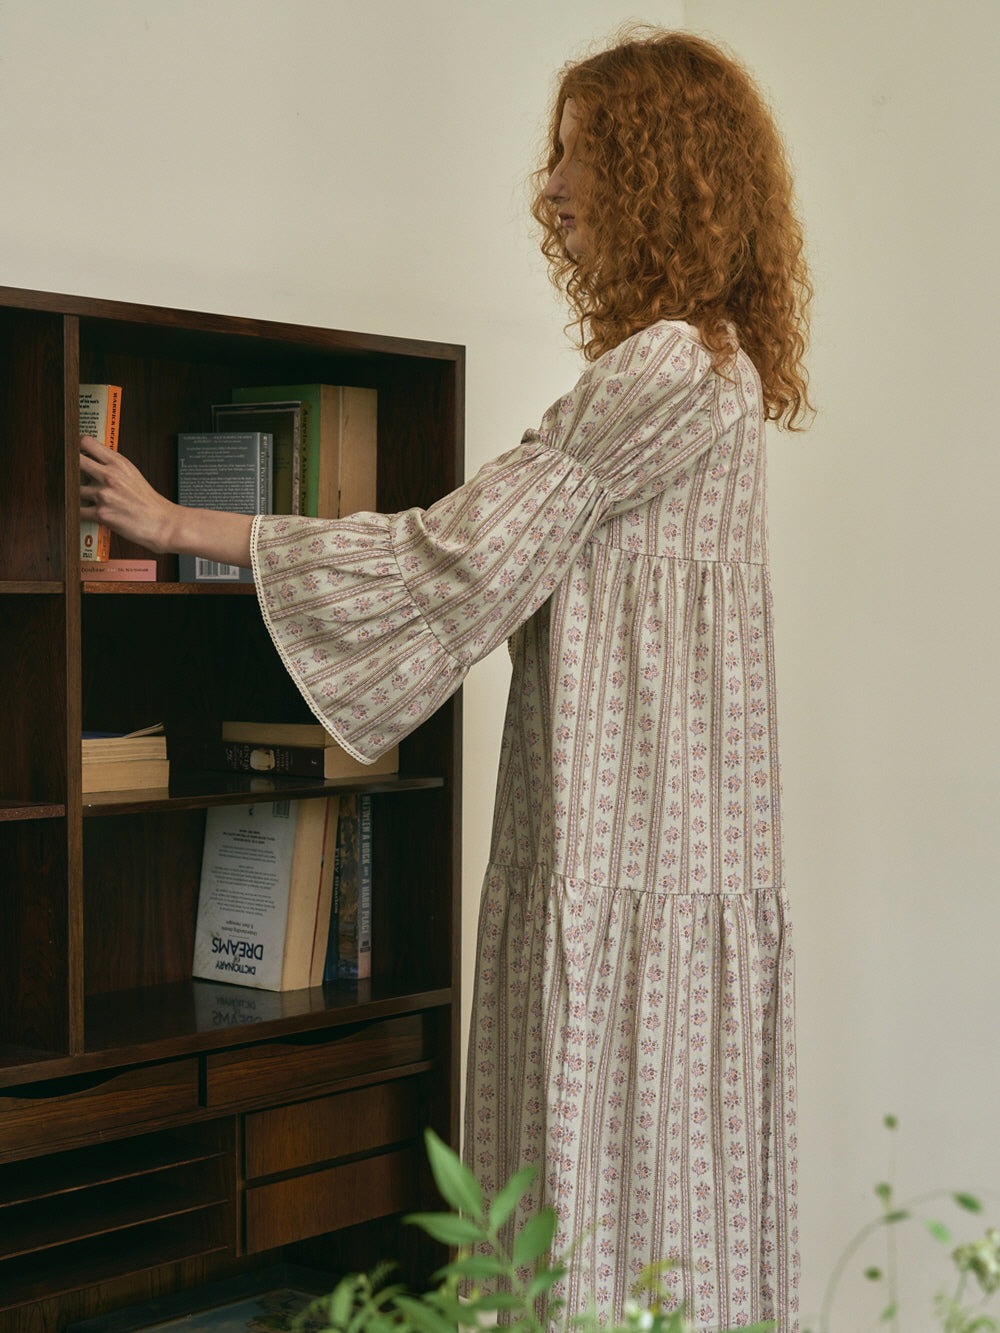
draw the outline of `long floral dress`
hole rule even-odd
[[[594,1304],[605,1319],[618,1317],[645,1265],[672,1255],[680,1262],[668,1278],[701,1329],[739,1326],[772,1316],[790,1333],[797,1309],[793,968],[783,889],[761,402],[758,378],[743,352],[719,374],[692,327],[663,321],[630,338],[590,367],[518,445],[429,509],[332,521],[276,516],[254,522],[254,565],[262,611],[278,649],[316,715],[348,751],[371,760],[424,720],[460,683],[474,661],[509,640],[513,673],[502,747],[491,857],[481,905],[466,1110],[465,1154],[489,1194],[526,1162],[539,1168],[523,1210],[551,1202],[559,1216],[558,1246],[582,1236],[562,1292],[572,1313]]]

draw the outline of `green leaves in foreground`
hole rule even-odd
[[[436,1185],[444,1200],[455,1210],[467,1214],[478,1221],[482,1221],[483,1207],[483,1195],[478,1180],[453,1151],[431,1130],[425,1132],[425,1144],[429,1162]]]
[[[426,1131],[425,1140],[430,1167],[439,1192],[452,1211],[416,1213],[405,1218],[435,1240],[457,1251],[457,1255],[433,1276],[437,1286],[418,1296],[397,1285],[383,1286],[389,1270],[383,1265],[371,1278],[356,1274],[343,1279],[332,1294],[313,1304],[310,1317],[328,1320],[322,1330],[310,1322],[310,1333],[461,1333],[461,1329],[492,1330],[498,1316],[506,1328],[525,1333],[543,1333],[560,1318],[564,1303],[555,1290],[568,1271],[569,1257],[548,1258],[558,1225],[555,1210],[546,1206],[530,1214],[518,1229],[513,1219],[537,1173],[529,1166],[513,1174],[488,1206],[476,1177],[432,1131]],[[633,1300],[626,1305],[623,1323],[614,1328],[601,1325],[596,1311],[569,1320],[576,1333],[690,1333],[690,1325],[681,1309],[663,1308],[670,1295],[656,1283],[654,1268],[640,1287],[646,1298],[645,1309]],[[743,1333],[766,1333],[774,1327],[766,1322]],[[508,1242],[508,1227],[515,1234]]]
[[[499,1312],[505,1315],[508,1323],[533,1333],[545,1327],[535,1307],[548,1301],[547,1317],[560,1308],[551,1298],[552,1288],[567,1271],[561,1261],[548,1266],[542,1262],[551,1248],[558,1220],[553,1209],[544,1207],[529,1217],[516,1233],[509,1253],[500,1235],[528,1191],[536,1174],[534,1168],[524,1168],[509,1179],[487,1209],[480,1186],[473,1174],[431,1130],[426,1131],[425,1142],[432,1173],[441,1196],[454,1210],[450,1213],[417,1213],[405,1218],[434,1239],[459,1249],[459,1255],[434,1275],[455,1300],[450,1310],[455,1326],[478,1327],[492,1323]],[[417,1333],[436,1333],[421,1326],[411,1297],[401,1307],[407,1319],[414,1323]],[[466,1286],[460,1303],[456,1296],[461,1284]],[[480,1283],[496,1289],[483,1291]]]
[[[474,1175],[433,1131],[427,1130],[425,1136],[428,1158],[438,1191],[454,1211],[450,1213],[421,1213],[409,1215],[405,1220],[418,1226],[434,1239],[450,1246],[481,1247],[493,1255],[471,1256],[448,1266],[443,1272],[471,1278],[488,1278],[506,1276],[511,1267],[518,1269],[535,1264],[549,1251],[554,1237],[557,1221],[554,1210],[544,1207],[527,1220],[515,1238],[510,1256],[501,1249],[500,1232],[524,1197],[537,1172],[530,1166],[515,1173],[500,1191],[487,1212],[481,1188]]]

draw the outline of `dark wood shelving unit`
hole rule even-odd
[[[379,420],[379,508],[388,512],[430,503],[462,481],[463,349],[458,346],[0,288],[0,453],[5,481],[0,491],[0,674],[11,692],[0,747],[0,940],[0,1333],[48,1329],[285,1261],[335,1274],[399,1254],[417,1277],[441,1258],[398,1224],[402,1212],[436,1206],[419,1139],[425,1125],[457,1140],[460,787],[460,699],[457,695],[401,745],[399,776],[343,783],[172,770],[169,790],[81,794],[80,731],[128,730],[160,720],[179,742],[215,735],[226,717],[305,723],[313,720],[270,643],[251,586],[178,584],[174,557],[158,556],[156,583],[105,583],[81,577],[78,528],[77,390],[82,381],[123,385],[121,446],[161,491],[173,495],[177,433],[211,429],[211,408],[242,384],[331,383],[376,388]],[[274,993],[193,980],[191,962],[205,811],[215,805],[317,797],[344,791],[369,791],[374,798],[373,977],[360,983]],[[264,1169],[300,1137],[314,1146],[291,1167]],[[112,557],[148,559],[148,553],[115,538]]]

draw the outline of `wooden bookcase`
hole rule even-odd
[[[464,353],[462,347],[0,288],[0,675],[6,692],[0,754],[0,1331],[46,1330],[283,1259],[338,1274],[390,1255],[419,1266],[429,1259],[398,1214],[435,1204],[420,1138],[426,1124],[454,1143],[457,1137],[460,706],[458,696],[402,744],[400,777],[345,787],[374,793],[373,977],[356,985],[271,993],[191,980],[190,969],[205,809],[212,805],[320,795],[346,786],[288,778],[262,791],[259,779],[172,771],[170,799],[81,797],[80,730],[124,730],[163,720],[170,738],[217,735],[223,717],[313,721],[270,644],[251,588],[177,584],[175,557],[160,557],[157,583],[88,584],[80,579],[76,392],[81,381],[123,385],[122,446],[160,490],[173,494],[177,432],[210,429],[210,408],[238,385],[320,382],[375,387],[379,396],[379,507],[386,512],[429,503],[461,482]],[[149,556],[116,540],[111,556]]]

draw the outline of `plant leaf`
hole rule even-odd
[[[409,1295],[399,1295],[395,1301],[396,1307],[405,1315],[413,1327],[423,1333],[454,1333],[454,1325],[439,1312],[419,1299]]]
[[[551,1246],[557,1223],[556,1213],[550,1206],[542,1209],[527,1221],[514,1242],[512,1257],[516,1267],[531,1264],[547,1251]]]
[[[927,1229],[930,1235],[935,1239],[946,1245],[952,1244],[952,1237],[948,1228],[944,1223],[929,1218],[925,1223]]]
[[[893,1130],[898,1127],[898,1119],[893,1113],[889,1113],[884,1116],[883,1121],[884,1126],[888,1129]]]
[[[884,1310],[880,1316],[880,1322],[887,1323],[895,1319],[898,1311],[898,1307],[895,1303],[890,1305]]]
[[[329,1312],[328,1316],[332,1324],[342,1327],[348,1322],[356,1298],[357,1288],[355,1281],[349,1277],[345,1277],[335,1288],[329,1299]]]
[[[483,1215],[483,1199],[481,1187],[473,1172],[467,1168],[456,1154],[430,1128],[425,1131],[426,1150],[435,1182],[442,1196],[451,1207],[481,1220]]]
[[[469,1219],[450,1213],[420,1213],[409,1215],[403,1220],[417,1226],[432,1238],[446,1245],[463,1246],[479,1243],[483,1238],[481,1229]]]
[[[883,1271],[877,1267],[873,1266],[865,1269],[864,1274],[865,1278],[871,1281],[878,1281],[882,1279],[883,1275]]]
[[[501,1311],[522,1313],[524,1309],[524,1304],[521,1298],[513,1293],[501,1291],[497,1292],[485,1293],[470,1300],[467,1305],[470,1310],[483,1311]]]
[[[888,1208],[891,1199],[892,1191],[891,1185],[887,1182],[879,1182],[874,1187],[874,1192],[885,1208]]]
[[[970,1212],[981,1212],[983,1208],[983,1204],[976,1196],[963,1192],[957,1192],[952,1195],[953,1200],[957,1205]]]
[[[529,1188],[537,1172],[535,1167],[528,1166],[513,1174],[497,1194],[489,1208],[489,1225],[495,1231],[499,1230],[508,1219]]]
[[[882,1220],[887,1224],[892,1224],[904,1221],[909,1219],[911,1214],[908,1210],[902,1209],[886,1214]]]
[[[553,1268],[541,1268],[534,1276],[528,1288],[528,1300],[533,1300],[551,1290],[552,1286],[566,1275],[566,1266],[557,1263]]]
[[[475,1279],[486,1279],[510,1274],[510,1266],[501,1260],[492,1256],[477,1254],[465,1256],[442,1267],[435,1276],[439,1279],[448,1276],[465,1277]]]

